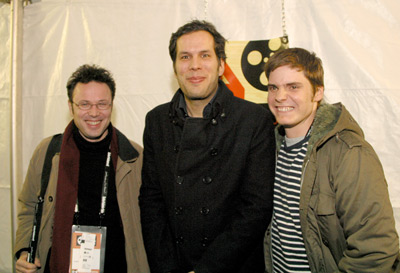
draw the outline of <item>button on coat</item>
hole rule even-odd
[[[272,213],[272,190],[275,165],[273,123],[270,113],[261,106],[235,97],[221,80],[220,87],[213,102],[210,117],[198,118],[185,117],[183,111],[178,107],[181,91],[177,92],[171,102],[158,106],[147,114],[144,136],[144,162],[142,174],[143,182],[139,199],[141,210],[142,229],[149,262],[152,272],[167,272],[173,269],[193,270],[197,273],[208,272],[258,272],[264,272],[262,248],[262,239]],[[183,209],[177,211],[178,206]]]

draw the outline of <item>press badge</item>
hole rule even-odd
[[[100,226],[87,226],[73,225],[72,227],[70,259],[69,273],[104,273],[104,267],[106,243],[106,227]]]

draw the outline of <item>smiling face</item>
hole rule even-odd
[[[305,77],[303,72],[295,68],[291,68],[288,64],[277,68],[270,73],[268,87],[268,104],[278,123],[282,125],[285,129],[286,136],[290,138],[305,136],[314,119],[318,106],[318,102],[322,100],[324,91],[323,87],[317,87],[314,95],[314,91],[308,79]]]
[[[177,56],[174,68],[179,85],[185,96],[186,101],[190,103],[192,101],[199,101],[205,106],[214,96],[218,88],[218,78],[224,73],[224,61],[218,59],[214,49],[214,38],[209,32],[201,30],[182,35],[177,41]]]
[[[111,121],[112,106],[106,110],[100,110],[94,105],[88,110],[82,110],[76,105],[74,103],[79,104],[84,103],[97,104],[101,102],[104,103],[112,103],[111,91],[107,84],[93,81],[87,83],[78,83],[75,87],[72,96],[74,104],[69,100],[69,109],[74,121],[74,122],[83,138],[90,142],[97,142],[103,140],[108,133],[107,129]]]

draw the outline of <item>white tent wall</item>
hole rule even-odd
[[[159,104],[169,101],[177,87],[168,50],[169,36],[181,25],[194,18],[206,19],[214,23],[219,31],[229,40],[264,40],[282,36],[282,22],[281,1],[271,0],[183,0],[43,0],[34,2],[24,9],[23,25],[22,100],[22,177],[24,177],[33,151],[42,138],[63,131],[70,119],[65,84],[70,75],[80,64],[93,63],[106,67],[113,72],[117,85],[117,90],[112,123],[130,138],[142,144],[145,114]],[[384,168],[397,224],[397,230],[400,231],[400,169],[398,165],[400,158],[400,92],[398,85],[398,65],[400,61],[400,2],[389,0],[285,0],[285,21],[290,47],[303,47],[317,53],[324,62],[326,96],[329,102],[343,102],[363,128],[367,139],[379,155]],[[9,143],[8,136],[2,136],[9,132],[7,87],[0,86],[1,119],[0,138],[1,168],[9,165],[9,148],[2,143]],[[10,245],[2,244],[0,248],[0,272],[7,272],[9,261],[3,261],[2,251],[9,251]],[[4,193],[2,183],[10,181],[6,170],[0,174],[0,194]],[[0,236],[12,225],[1,221]],[[1,39],[8,35],[0,28]],[[9,200],[7,194],[0,200]],[[9,193],[9,184],[5,183],[5,187]],[[21,185],[24,181],[16,181]]]
[[[1,240],[0,251],[0,272],[11,272],[12,268],[12,255],[10,251],[12,244],[11,204],[10,165],[10,137],[10,116],[11,98],[10,94],[11,86],[10,67],[11,59],[10,61],[11,38],[10,32],[11,30],[11,10],[9,4],[0,4],[0,39],[1,43],[0,50],[0,62],[3,68],[0,69],[0,203],[0,236]]]

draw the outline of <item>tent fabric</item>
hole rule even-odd
[[[283,36],[281,1],[269,0],[213,0],[112,0],[41,0],[25,7],[23,19],[22,106],[23,122],[22,143],[23,153],[22,168],[24,177],[33,151],[42,138],[62,132],[70,119],[65,85],[68,78],[77,67],[85,63],[94,63],[105,67],[114,74],[117,89],[112,122],[131,139],[141,143],[146,112],[159,104],[169,101],[178,86],[174,74],[168,51],[169,37],[181,25],[192,19],[206,19],[214,23],[219,31],[230,41],[267,40]],[[367,139],[379,155],[385,172],[398,230],[400,232],[400,153],[400,90],[398,83],[400,56],[400,2],[389,0],[312,0],[306,1],[284,0],[285,24],[290,47],[303,47],[314,52],[322,59],[325,70],[325,95],[328,102],[342,102],[347,107],[363,129]],[[0,84],[1,122],[0,132],[9,132],[9,87]],[[0,133],[1,140],[0,149],[0,166],[9,166],[10,151],[6,144],[10,138]],[[10,183],[8,175],[0,174],[0,196],[4,187],[9,188]],[[0,256],[0,272],[9,272],[11,261],[3,261],[4,254]],[[0,24],[0,38],[9,41],[7,27]],[[0,232],[10,228],[10,223],[1,221]],[[0,73],[0,83],[7,83],[7,73]],[[8,58],[1,48],[0,59],[6,63]],[[0,9],[1,18],[9,16],[2,5]],[[10,246],[1,244],[0,255],[5,247]]]
[[[12,244],[12,237],[11,206],[10,208],[11,202],[11,178],[10,167],[11,169],[10,157],[11,153],[10,148],[10,116],[11,98],[10,100],[11,90],[10,60],[11,36],[11,16],[10,5],[0,3],[0,39],[1,43],[0,50],[0,63],[3,64],[0,70],[0,198],[1,202],[0,211],[0,236],[1,240],[0,251],[0,272],[11,272],[12,265],[11,264],[12,255],[10,251]]]

